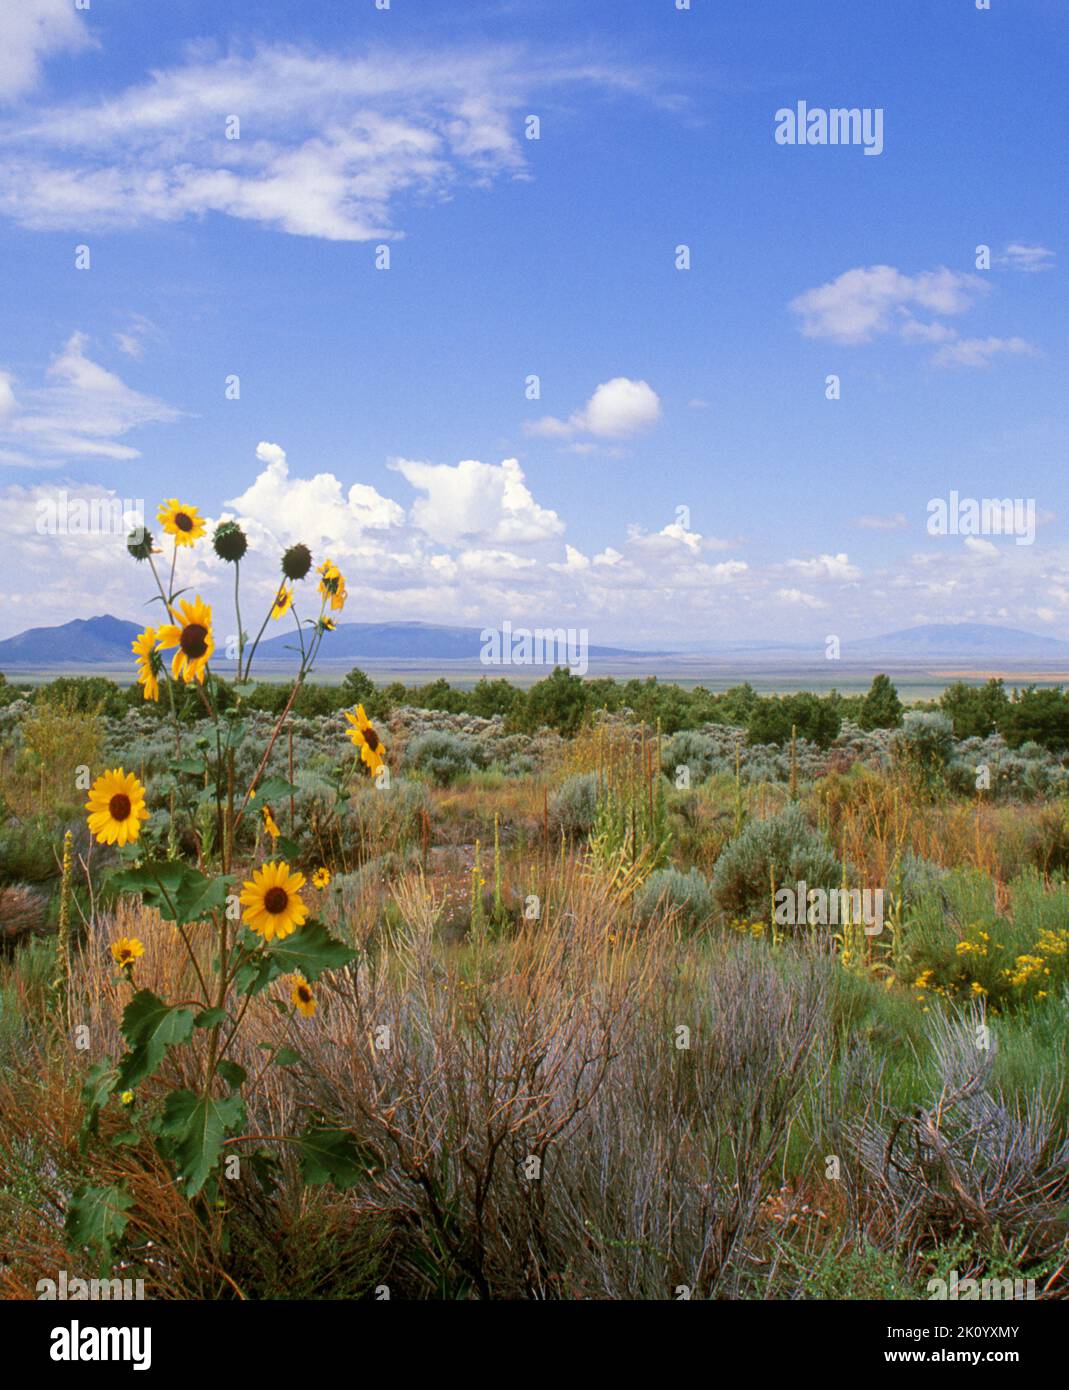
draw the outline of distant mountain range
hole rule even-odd
[[[375,624],[342,623],[324,641],[320,659],[331,663],[382,660],[478,661],[482,644],[481,629],[411,622]],[[117,665],[132,662],[131,643],[142,630],[142,625],[106,615],[50,627],[34,628],[0,642],[0,669]],[[297,659],[295,630],[261,641],[255,659],[274,666],[294,663]],[[638,658],[647,654],[622,648],[591,646],[588,651],[589,659]],[[214,663],[225,669],[235,663],[219,656]]]
[[[920,662],[971,662],[986,666],[1040,662],[1069,664],[1069,642],[1016,629],[982,624],[927,624],[879,636],[842,642],[842,661],[899,665]],[[0,670],[28,672],[51,668],[132,666],[131,642],[142,629],[140,624],[105,615],[52,627],[34,628],[0,642]],[[478,662],[482,644],[481,629],[413,622],[373,624],[341,623],[324,645],[321,660],[329,664],[385,661],[442,662]],[[725,660],[735,654],[765,659],[802,656],[815,660],[813,644],[750,641],[694,644],[684,653],[640,651],[614,647],[590,646],[588,654],[590,661],[650,661],[681,654],[693,662],[700,652]],[[273,668],[294,663],[295,636],[285,633],[261,642],[256,659]],[[220,658],[216,663],[224,668],[234,665]],[[495,668],[507,676],[510,667]]]

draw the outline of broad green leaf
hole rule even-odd
[[[122,1059],[114,1086],[121,1090],[130,1089],[156,1070],[163,1058],[166,1047],[188,1041],[193,1030],[193,1013],[189,1010],[169,1006],[149,989],[138,991],[124,1010],[122,1031],[132,1049]]]
[[[173,860],[162,860],[143,864],[140,868],[120,871],[109,876],[109,885],[117,891],[140,894],[147,905],[157,909],[165,920],[185,923],[201,920],[225,905],[229,885],[225,879],[207,877],[189,866]]]
[[[118,1071],[108,1059],[90,1067],[82,1091],[82,1100],[85,1107],[85,1113],[80,1132],[79,1143],[83,1151],[90,1136],[96,1133],[100,1110],[114,1090],[118,1079]]]
[[[68,1237],[73,1246],[87,1245],[99,1251],[103,1266],[109,1262],[113,1245],[124,1233],[128,1219],[125,1213],[133,1204],[133,1197],[118,1186],[100,1187],[82,1185],[74,1193],[68,1206],[64,1225]]]
[[[256,786],[256,800],[261,803],[265,800],[282,800],[297,792],[298,788],[287,780],[277,775],[266,779]]]
[[[198,1013],[194,1019],[194,1023],[197,1028],[210,1028],[227,1022],[229,1016],[224,1010],[217,1008],[209,1008]]]
[[[323,925],[314,921],[309,922],[281,940],[274,940],[237,971],[234,984],[241,994],[256,994],[281,975],[298,972],[312,982],[326,970],[340,968],[356,958],[357,952],[331,936]]]
[[[199,1096],[188,1090],[178,1090],[167,1096],[158,1132],[172,1140],[173,1157],[179,1169],[186,1196],[194,1196],[203,1188],[218,1160],[226,1135],[244,1124],[245,1107],[240,1095],[232,1094],[225,1097]]]
[[[363,1177],[374,1164],[375,1156],[368,1150],[358,1146],[351,1133],[345,1130],[315,1125],[298,1139],[298,1150],[303,1177],[309,1186],[317,1186],[329,1181],[339,1188],[351,1187]]]
[[[174,760],[170,765],[173,770],[203,776],[206,769],[206,763],[203,757],[191,756]]]
[[[216,1071],[226,1082],[232,1090],[236,1090],[242,1086],[247,1078],[247,1073],[242,1066],[228,1059],[223,1059],[217,1065]]]

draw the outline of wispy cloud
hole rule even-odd
[[[123,438],[143,425],[173,422],[180,418],[180,412],[163,401],[135,390],[88,355],[88,338],[76,331],[51,361],[43,385],[25,386],[11,372],[0,368],[0,462],[29,467],[54,467],[80,458],[137,459],[140,452]]]
[[[40,81],[44,60],[53,54],[90,46],[93,40],[85,21],[85,15],[76,10],[73,0],[6,0],[0,11],[0,103],[14,101],[32,91]]]
[[[630,88],[623,75],[591,64],[535,62],[517,50],[500,48],[403,54],[393,50],[345,54],[267,45],[245,54],[198,55],[102,101],[53,107],[7,125],[0,168],[0,212],[31,228],[120,228],[216,213],[277,228],[291,234],[346,242],[390,237],[398,232],[395,203],[403,196],[424,201],[449,198],[461,184],[487,185],[498,177],[526,177],[521,114],[532,93],[582,84]]]
[[[1031,245],[1018,242],[1009,244],[1000,255],[995,258],[995,264],[1028,273],[1035,273],[1053,268],[1055,252],[1041,245]]]

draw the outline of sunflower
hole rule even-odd
[[[295,975],[293,979],[293,985],[290,999],[304,1017],[311,1017],[315,1012],[317,1005],[314,993],[309,983],[301,975]]]
[[[239,901],[244,908],[243,920],[267,941],[284,938],[305,922],[308,912],[298,892],[306,881],[301,873],[291,873],[287,863],[269,861],[253,872],[252,880],[244,882]]]
[[[156,650],[157,634],[155,628],[149,627],[132,642],[132,650],[137,656],[137,680],[143,687],[143,699],[159,701],[159,684],[158,677],[162,667],[162,662]]]
[[[331,883],[331,875],[329,869],[323,866],[314,871],[312,878],[312,884],[317,889],[325,889]]]
[[[87,825],[100,843],[124,845],[138,839],[142,821],[148,820],[149,814],[146,808],[144,787],[134,774],[126,774],[121,767],[101,775],[92,786],[85,809],[90,812]]]
[[[292,586],[281,585],[272,605],[271,618],[277,620],[283,617],[292,607],[294,592]]]
[[[123,937],[112,943],[111,948],[111,953],[117,965],[123,970],[132,969],[136,960],[144,955],[144,945],[136,938],[127,938]]]
[[[346,732],[355,746],[359,748],[362,761],[367,765],[373,777],[384,764],[384,745],[366,715],[362,705],[357,705],[355,712],[345,710],[345,716],[351,726]]]
[[[328,559],[318,567],[318,571],[322,577],[318,586],[318,591],[325,600],[329,599],[331,610],[338,611],[344,607],[347,597],[346,582],[344,577],[334,563]]]
[[[176,545],[182,546],[191,545],[204,534],[206,525],[205,519],[201,517],[195,507],[181,505],[178,500],[172,498],[160,505],[157,515],[158,522],[168,534],[174,536]]]
[[[262,809],[265,832],[274,840],[278,839],[281,832],[273,816],[272,810],[269,805],[265,804]]]
[[[320,619],[319,626],[322,631],[333,631],[336,627],[335,621],[329,617],[324,617]]]
[[[156,637],[161,650],[176,648],[172,663],[172,673],[175,679],[181,679],[188,683],[195,680],[203,684],[207,663],[215,648],[211,629],[212,609],[198,597],[191,603],[183,599],[178,605],[179,612],[172,611],[170,615],[180,621],[160,627]]]

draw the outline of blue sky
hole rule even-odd
[[[0,15],[0,634],[103,611],[140,616],[139,576],[113,535],[40,535],[34,521],[48,495],[181,499],[244,520],[263,559],[248,566],[250,583],[270,594],[280,546],[303,537],[348,573],[353,619],[585,625],[593,642],[695,643],[729,637],[845,640],[923,621],[995,621],[1069,638],[1069,554],[1065,542],[1065,185],[1060,120],[1069,24],[1059,0],[949,0],[913,7],[841,0],[578,3],[297,3],[141,5],[135,0],[28,0]],[[1036,538],[928,535],[927,504],[953,489],[963,497],[1035,499]],[[776,111],[797,105],[882,109],[884,150],[776,143]],[[189,581],[223,605],[226,579],[204,546]],[[90,247],[91,268],[74,269],[77,245]],[[677,245],[690,246],[691,269],[675,268]],[[991,269],[976,269],[977,246],[991,247]],[[541,399],[524,397],[530,373],[541,378]],[[240,376],[240,400],[225,399],[228,375]],[[840,377],[840,400],[825,398],[828,375]],[[378,245],[390,247],[390,269],[375,269]],[[227,117],[238,116],[241,139],[225,140]]]

